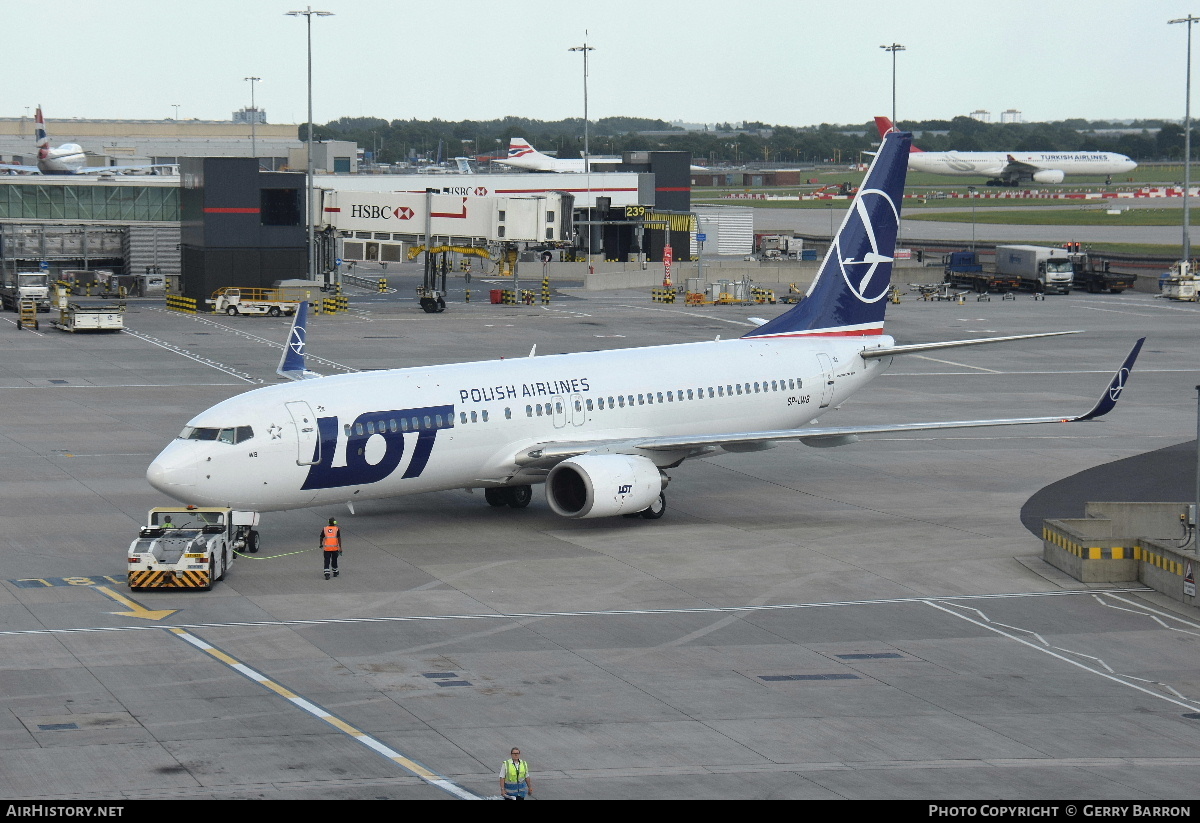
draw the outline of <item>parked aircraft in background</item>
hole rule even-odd
[[[305,368],[306,302],[300,305],[278,372],[292,383],[258,388],[197,413],[147,468],[152,487],[179,501],[251,511],[272,511],[357,501],[438,490],[482,488],[489,505],[521,508],[531,501],[533,484],[545,484],[548,507],[562,517],[663,516],[668,470],[691,458],[762,451],[789,440],[812,446],[841,446],[868,434],[1085,421],[1110,412],[1127,381],[1140,340],[1090,412],[1034,417],[829,427],[811,425],[886,370],[897,355],[1074,333],[1057,332],[905,345],[882,333],[911,136],[895,132],[887,135],[803,302],[737,339],[495,360],[324,376]]]
[[[584,159],[560,159],[537,151],[523,138],[511,137],[507,158],[496,159],[495,162],[515,168],[536,172],[581,173],[586,171]],[[591,157],[588,162],[592,171],[605,171],[606,167],[622,163],[621,158],[611,158]]]
[[[1066,175],[1103,175],[1110,179],[1112,175],[1127,173],[1138,165],[1125,155],[1108,152],[1070,151],[1064,152],[936,152],[925,151],[913,146],[909,157],[908,170],[951,176],[988,176],[987,185],[1017,186],[1023,183],[1061,184]],[[881,137],[896,128],[886,116],[876,116],[875,122]]]
[[[154,164],[90,167],[86,165],[86,154],[80,145],[73,143],[65,143],[52,149],[40,104],[35,111],[35,135],[37,151],[37,162],[34,166],[14,164],[0,164],[0,172],[53,175],[104,174],[134,170],[149,171],[156,169],[172,170],[178,167],[173,165]]]

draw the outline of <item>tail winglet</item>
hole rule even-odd
[[[307,312],[308,301],[301,301],[295,314],[288,341],[286,345],[276,373],[290,380],[301,380],[314,378],[323,376],[307,369],[305,360]]]
[[[1076,418],[1071,422],[1087,421],[1098,418],[1106,414],[1114,408],[1128,381],[1134,364],[1146,339],[1142,337],[1137,341],[1096,404],[1088,413]]]

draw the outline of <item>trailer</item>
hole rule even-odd
[[[259,547],[259,534],[253,527],[259,523],[259,514],[218,507],[189,507],[156,507],[149,511],[146,524],[127,550],[128,575],[127,581],[131,590],[156,589],[193,589],[210,590],[215,582],[224,579],[237,554],[242,551],[256,553]]]

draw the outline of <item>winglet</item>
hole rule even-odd
[[[291,380],[300,380],[309,379],[322,376],[320,374],[307,370],[305,363],[306,331],[308,301],[301,301],[295,314],[288,341],[284,348],[277,374]]]
[[[1075,418],[1070,422],[1077,422],[1091,420],[1105,415],[1114,408],[1127,383],[1135,361],[1146,338],[1142,337],[1138,340],[1096,404],[1087,414]]]

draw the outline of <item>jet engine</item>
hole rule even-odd
[[[1037,183],[1056,184],[1062,182],[1065,176],[1063,170],[1040,170],[1033,173],[1032,180]]]
[[[659,496],[665,486],[665,479],[656,465],[650,460],[641,456],[617,454],[605,455],[582,455],[563,461],[550,471],[545,481],[547,502],[557,515],[572,518],[594,518],[636,513],[648,508]]]

